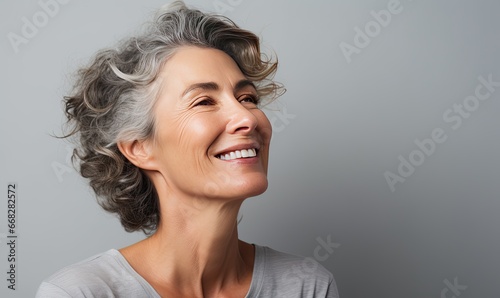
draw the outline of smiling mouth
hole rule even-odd
[[[255,148],[249,148],[251,149],[247,149],[237,150],[216,155],[215,157],[222,160],[229,160],[242,159],[247,158],[256,157],[257,155],[258,150]]]

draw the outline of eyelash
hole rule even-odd
[[[198,106],[209,105],[213,104],[215,102],[210,98],[205,98],[201,100],[194,104],[194,106]]]
[[[241,102],[242,102],[246,100],[246,99],[250,99],[252,104],[258,105],[259,103],[259,97],[254,95],[250,95],[251,94],[247,95],[243,95],[241,101],[239,98],[238,101]]]
[[[241,103],[248,99],[253,104],[258,105],[260,101],[259,97],[254,95],[244,95],[237,99]],[[215,103],[215,102],[213,99],[209,98],[204,98],[194,104],[194,106],[198,106],[211,105]]]

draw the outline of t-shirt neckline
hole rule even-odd
[[[265,261],[265,252],[264,247],[255,244],[251,244],[255,247],[254,265],[252,274],[252,278],[250,286],[245,298],[255,297],[260,292],[263,280],[263,276],[265,269],[266,264]],[[138,273],[135,270],[121,253],[121,252],[116,249],[111,249],[107,252],[113,256],[116,261],[131,275],[135,278],[147,293],[152,297],[161,297],[152,286]]]

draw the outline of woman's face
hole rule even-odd
[[[160,74],[161,90],[154,110],[156,122],[155,140],[151,147],[155,162],[157,174],[169,193],[201,198],[220,199],[242,199],[260,194],[267,189],[267,173],[269,146],[271,135],[271,125],[264,113],[256,106],[257,92],[253,85],[242,73],[230,56],[219,50],[194,47],[182,47],[165,64]]]

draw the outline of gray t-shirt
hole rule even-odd
[[[151,285],[134,270],[119,251],[114,249],[105,252],[60,270],[46,280],[42,282],[36,295],[37,298],[77,297],[160,297]],[[277,251],[267,247],[255,245],[255,260],[251,285],[246,297],[250,298],[265,297],[284,297],[291,298],[295,297],[338,298],[338,291],[332,274],[311,258],[304,258]]]

